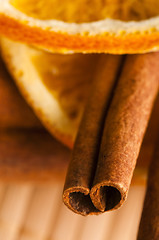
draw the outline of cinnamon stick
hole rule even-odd
[[[137,240],[158,240],[159,238],[159,137],[157,143],[156,141],[156,146],[153,158],[150,167],[148,177],[147,189],[144,204],[142,216],[140,224],[138,236]]]
[[[100,99],[102,95],[102,91],[105,86],[102,82],[101,76],[98,76],[98,80],[94,84],[94,89],[91,94],[79,131],[73,152],[72,159],[68,171],[63,195],[64,203],[75,212],[83,215],[94,214],[114,209],[120,207],[126,199],[138,155],[154,102],[158,91],[159,81],[159,73],[158,69],[159,53],[151,53],[149,54],[128,56],[126,60],[116,88],[114,96],[110,106],[107,101],[109,97],[104,98],[103,106]],[[112,76],[111,80],[116,77],[118,70],[119,64],[115,65],[115,69],[109,75],[110,67],[102,63],[105,74],[105,78]],[[102,140],[101,138],[104,121],[105,117],[105,125]],[[106,90],[107,94],[111,92],[112,84],[108,91]],[[108,111],[108,116],[106,113],[106,107]]]
[[[102,55],[97,72],[97,76],[95,77],[91,91],[85,111],[82,119],[77,137],[73,151],[71,160],[68,171],[64,188],[63,200],[66,205],[75,212],[84,215],[91,214],[99,212],[92,203],[89,195],[92,184],[97,162],[99,148],[103,127],[105,116],[108,108],[109,102],[113,87],[114,86],[121,62],[121,56]]]
[[[127,197],[128,192],[139,151],[149,119],[154,101],[157,95],[159,86],[159,53],[151,53],[149,54],[127,56],[122,73],[120,78],[106,119],[97,166],[96,172],[92,189],[91,190],[91,198],[94,205],[97,208],[102,212],[118,208],[123,204]]]
[[[159,126],[159,95],[158,95],[154,105],[150,120],[149,121],[148,125],[142,144],[137,162],[131,183],[131,185],[146,185],[147,179],[148,171],[154,152],[155,146],[158,136],[158,132],[157,130]]]

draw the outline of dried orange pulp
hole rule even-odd
[[[97,54],[71,54],[67,55],[50,53],[39,50],[23,44],[11,41],[2,37],[0,43],[2,56],[10,72],[23,95],[47,129],[58,139],[66,145],[72,148],[81,118],[91,82],[92,81],[99,55]]]
[[[145,0],[141,1],[135,0],[126,0],[128,1],[120,0],[90,0],[92,1],[84,0],[63,0],[61,5],[59,0],[51,0],[47,1],[47,5],[45,0],[36,1],[28,0],[10,0],[10,2],[13,6],[26,14],[31,17],[45,20],[52,19],[61,20],[65,22],[73,22],[77,23],[98,21],[107,18],[117,19],[126,21],[135,20],[139,21],[144,19],[148,19],[155,16],[159,15],[159,2],[156,0]]]
[[[35,45],[53,52],[66,52],[70,51],[77,52],[86,52],[125,53],[139,53],[157,50],[159,47],[159,4],[158,0],[145,0],[141,1],[137,0],[94,0],[90,1],[86,0],[64,0],[60,2],[57,0],[51,0],[47,1],[42,0],[38,1],[24,0],[0,0],[0,34],[21,42]]]

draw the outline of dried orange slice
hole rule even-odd
[[[83,111],[84,106],[89,89],[90,84],[93,78],[98,57],[98,54],[73,54],[69,55],[57,54],[53,54],[38,50],[23,44],[17,43],[7,39],[1,38],[1,47],[2,55],[8,67],[10,72],[17,84],[23,95],[44,125],[54,136],[69,147],[73,147],[74,140]]]
[[[91,2],[87,0],[63,0],[60,4],[59,0],[50,0],[46,2],[45,0],[0,0],[0,34],[14,40],[29,44],[33,44],[47,50],[54,52],[67,52],[71,51],[76,52],[85,52],[90,53],[94,52],[117,53],[140,53],[159,50],[159,0],[145,0],[141,1],[135,0],[92,0]]]

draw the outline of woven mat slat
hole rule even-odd
[[[28,203],[30,199],[32,192],[32,186],[30,185],[14,185],[6,187],[6,192],[5,190],[3,200],[0,207],[0,239],[7,240],[15,240],[21,226],[25,213],[27,209]]]
[[[81,240],[89,239],[94,240],[135,240],[141,212],[145,191],[145,186],[132,186],[129,193],[128,199],[124,206],[120,209],[115,211],[97,216],[82,217],[73,213],[64,206],[62,202],[62,184],[57,182],[51,184],[35,185],[24,184],[4,185],[0,182],[0,239],[5,240]]]

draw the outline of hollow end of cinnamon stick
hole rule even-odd
[[[73,187],[67,188],[64,192],[63,196],[63,200],[66,206],[74,212],[80,214],[84,216],[89,215],[95,215],[100,214],[103,212],[113,210],[119,208],[127,198],[127,190],[123,187],[116,184],[113,184],[109,182],[102,182],[101,184],[97,184],[91,189],[91,193],[88,188],[82,187]]]
[[[99,211],[103,212],[113,210],[119,208],[127,198],[127,191],[121,186],[117,186],[119,185],[111,183],[107,181],[99,184],[96,184],[91,190],[90,196],[92,201],[94,205]]]
[[[74,212],[82,215],[85,216],[87,215],[98,214],[99,211],[95,208],[92,202],[89,193],[90,195],[90,191],[88,188],[80,187],[71,187],[73,188],[68,188],[68,189],[64,191],[63,198],[63,200],[66,206]]]

